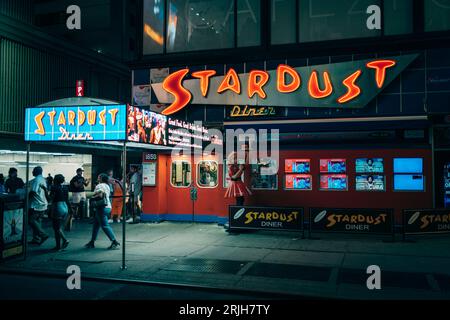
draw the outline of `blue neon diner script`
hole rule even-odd
[[[127,109],[126,105],[103,105],[99,106],[80,106],[58,107],[45,107],[27,108],[25,116],[25,141],[124,141],[126,138],[126,115]]]

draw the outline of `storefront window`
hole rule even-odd
[[[296,43],[296,0],[271,0],[271,12],[270,10],[271,18],[271,43],[276,45],[281,44]]]
[[[261,23],[260,13],[261,9],[260,6],[261,2],[258,0],[237,0],[237,11],[238,15],[237,28],[237,35],[238,39],[237,41],[238,47],[255,46],[259,46],[261,41],[260,37]]]
[[[206,188],[213,188],[217,187],[218,183],[218,163],[215,161],[200,161],[197,166],[198,169],[197,174],[197,183],[199,187]]]
[[[366,24],[368,16],[366,12],[368,7],[372,5],[380,5],[380,0],[363,0],[359,1],[349,0],[343,0],[339,1],[331,0],[299,0],[299,17],[300,21],[299,26],[300,38],[300,42],[308,42],[355,38],[372,37],[381,35],[381,30],[376,29],[372,30],[368,29]]]
[[[167,52],[177,52],[214,49],[231,48],[234,44],[234,0],[197,0],[193,1],[177,0],[168,0],[167,36],[166,39]]]
[[[409,0],[384,0],[384,35],[396,35],[403,34],[412,33],[413,29],[413,2]]]
[[[165,4],[165,0],[144,0],[144,9],[143,17],[144,21],[143,26],[143,55],[154,54],[159,54],[163,53],[164,37],[164,26]]]
[[[276,160],[267,159],[267,161],[261,158],[260,164],[251,164],[251,185],[252,189],[257,190],[278,190],[278,177],[276,173],[278,168]]]
[[[428,0],[424,1],[425,9],[425,31],[441,31],[450,30],[450,0]]]
[[[191,183],[191,176],[192,178],[191,169],[191,164],[187,161],[177,160],[179,161],[174,161],[172,162],[171,171],[171,185],[175,187],[189,187]]]

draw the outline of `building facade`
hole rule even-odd
[[[279,170],[275,178],[268,178],[260,185],[254,184],[255,195],[248,200],[250,204],[266,206],[283,205],[309,208],[324,206],[355,207],[376,207],[382,204],[394,208],[398,224],[402,209],[443,207],[448,205],[448,165],[450,161],[450,46],[450,4],[445,1],[328,1],[288,0],[254,1],[242,0],[210,1],[144,0],[142,4],[142,41],[140,58],[131,64],[133,71],[134,104],[162,113],[174,100],[168,93],[158,94],[161,84],[169,75],[189,69],[183,79],[185,86],[194,89],[190,103],[172,116],[189,121],[199,120],[210,127],[241,129],[260,128],[280,130],[281,153]],[[385,60],[399,61],[413,55],[413,61],[399,71],[389,84],[381,87],[365,104],[356,108],[334,104],[335,95],[323,99],[319,97],[296,105],[282,98],[271,100],[266,97],[251,101],[247,100],[245,85],[251,71],[275,72],[280,65],[287,65],[297,70],[323,71],[339,69],[339,65]],[[172,162],[167,163],[163,184],[173,194],[184,199],[179,206],[163,199],[162,190],[146,189],[147,197],[158,197],[160,204],[143,206],[150,220],[162,218],[215,221],[215,217],[226,218],[229,201],[223,199],[226,171],[219,168],[220,178],[214,188],[206,188],[198,181],[200,169],[188,160],[190,182],[183,191],[171,182]],[[197,99],[192,73],[211,69],[220,83],[233,69],[242,79],[242,91],[231,100],[207,98],[216,94],[213,79],[207,97]],[[309,159],[312,187],[306,191],[294,190],[285,183],[293,176],[283,170],[287,162],[297,159]],[[320,167],[320,160],[345,159],[344,192],[324,190],[325,174]],[[361,181],[367,175],[357,169],[357,161],[381,159],[385,166],[380,175],[381,192],[363,192]],[[246,112],[233,114],[233,107],[269,106],[263,102],[270,100],[273,114],[259,117]],[[421,163],[419,171],[404,172],[397,166],[405,159],[414,159]],[[198,200],[190,207],[189,187],[198,189]],[[307,92],[308,76],[303,77],[299,91]],[[366,87],[362,86],[361,96],[371,94]],[[327,85],[319,79],[319,89]],[[266,86],[275,85],[269,79]]]

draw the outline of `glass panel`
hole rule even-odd
[[[347,175],[339,174],[322,174],[324,175],[320,175],[320,190],[327,191],[346,191],[347,189],[347,179],[348,181]]]
[[[234,21],[233,23],[234,4],[234,0],[194,0],[190,1],[180,0],[168,0],[167,40],[167,52],[177,52],[201,50],[212,49],[231,48],[234,44]]]
[[[276,169],[278,168],[276,160],[266,159],[261,159],[261,162],[258,164],[251,164],[251,185],[252,189],[261,190],[265,189],[266,190],[278,190],[278,180],[277,174],[266,174],[268,173],[277,171]]]
[[[237,31],[238,42],[237,40],[238,47],[257,46],[261,44],[260,37],[260,21],[261,23],[260,13],[261,9],[259,0],[238,0],[238,12]]]
[[[400,175],[394,175],[394,191],[424,191],[424,176],[422,175],[410,175],[402,174]]]
[[[300,33],[300,42],[307,42],[331,40],[368,37],[372,37],[381,35],[381,30],[370,30],[365,26],[369,15],[365,12],[370,5],[380,5],[380,0],[362,0],[358,1],[352,0],[343,0],[339,1],[331,0],[300,0],[299,10],[300,24],[299,23]]]
[[[441,31],[450,29],[450,0],[425,0],[425,31]]]
[[[271,44],[281,44],[296,43],[296,0],[271,0]]]
[[[197,179],[197,183],[199,187],[206,188],[214,188],[218,186],[218,163],[215,161],[200,161],[197,166],[198,170]]]
[[[143,28],[143,55],[154,54],[158,54],[163,53],[163,44],[164,38],[163,34],[164,22],[164,6],[165,0],[144,0],[144,13],[143,17],[144,21]]]
[[[413,31],[413,2],[410,0],[384,0],[384,29],[385,35],[394,35],[412,33]]]
[[[191,183],[191,164],[187,161],[183,161],[177,160],[179,161],[174,161],[172,162],[171,171],[171,185],[175,187],[189,187]]]
[[[423,171],[423,159],[421,158],[394,158],[394,173],[422,173]]]

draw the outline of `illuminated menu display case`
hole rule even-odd
[[[312,190],[312,176],[308,173],[310,173],[310,167],[311,159],[285,159],[285,168],[284,190],[299,190],[308,191]]]
[[[321,191],[348,191],[348,177],[346,173],[346,159],[320,159],[320,176],[319,187]]]
[[[355,161],[355,172],[356,170],[355,185],[356,191],[366,191],[370,192],[379,191],[385,191],[385,176],[383,175],[384,171],[384,158],[357,158]]]

